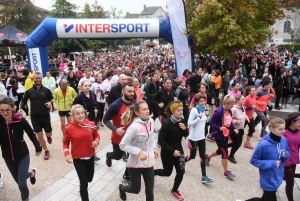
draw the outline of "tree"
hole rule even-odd
[[[122,18],[122,10],[119,10],[119,11],[114,7],[112,6],[110,11],[109,12],[111,18]]]
[[[79,7],[75,4],[73,4],[67,0],[56,0],[52,6],[53,10],[52,11],[51,10],[49,15],[52,17],[59,18],[75,18],[76,16],[76,11],[78,8]]]
[[[230,58],[232,51],[244,49],[251,50],[256,44],[263,44],[266,39],[272,35],[272,30],[270,30],[270,26],[274,24],[277,19],[281,19],[284,15],[277,0],[229,0],[186,0],[186,7],[190,6],[191,9],[187,10],[188,33],[192,35],[193,39],[193,46],[195,50],[202,51],[208,53],[212,53]]]

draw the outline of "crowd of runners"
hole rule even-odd
[[[207,175],[206,170],[212,162],[213,157],[221,157],[222,174],[229,180],[234,180],[235,175],[230,169],[228,161],[233,164],[239,163],[235,158],[241,146],[254,150],[250,163],[259,169],[261,187],[263,191],[262,197],[248,200],[276,201],[276,192],[284,178],[286,182],[286,194],[289,201],[294,201],[293,192],[295,168],[299,161],[300,135],[300,113],[296,111],[288,115],[285,119],[269,116],[267,111],[288,109],[289,103],[300,97],[300,52],[291,53],[287,51],[279,52],[274,49],[257,49],[250,53],[242,51],[233,53],[235,60],[226,60],[217,56],[198,53],[194,55],[195,71],[185,69],[182,75],[176,75],[176,65],[172,46],[162,45],[154,48],[144,48],[113,52],[101,52],[91,55],[75,55],[73,62],[68,58],[49,58],[50,67],[44,78],[41,73],[28,70],[23,63],[14,61],[15,68],[1,73],[0,92],[0,145],[6,165],[20,190],[22,201],[29,200],[29,192],[26,181],[29,177],[31,183],[35,185],[37,169],[33,168],[29,170],[30,160],[28,149],[23,137],[25,131],[34,145],[37,157],[43,152],[43,160],[51,160],[51,153],[46,144],[61,143],[52,141],[52,131],[50,113],[57,111],[60,118],[63,150],[66,161],[74,164],[78,177],[80,196],[83,201],[89,201],[88,184],[93,180],[94,170],[94,161],[101,160],[95,155],[95,150],[101,141],[99,133],[104,125],[112,131],[111,140],[113,151],[106,153],[106,165],[111,168],[113,160],[126,159],[127,163],[123,178],[124,183],[119,185],[120,198],[126,201],[126,193],[139,193],[141,188],[141,174],[144,178],[146,201],[154,201],[154,176],[169,177],[175,166],[176,174],[170,191],[178,200],[184,200],[184,196],[178,191],[185,172],[185,164],[196,158],[197,148],[199,153],[202,183],[209,185],[213,180],[214,175]],[[216,142],[216,150],[210,153],[206,153],[206,141]],[[183,137],[188,138],[190,153],[184,153],[181,141]],[[255,133],[259,135],[260,142],[256,148],[251,143],[251,138]],[[155,169],[155,158],[161,158],[163,169]],[[161,129],[155,129],[154,123],[155,119],[161,122]],[[0,188],[3,184],[3,176],[0,172]],[[158,142],[153,136],[158,132]],[[271,101],[275,100],[274,109]]]

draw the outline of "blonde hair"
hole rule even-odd
[[[273,116],[271,116],[267,119],[269,119],[268,125],[270,126],[268,127],[275,128],[276,128],[280,125],[285,124],[285,121],[281,118]]]
[[[142,100],[138,101],[132,106],[129,106],[126,111],[122,114],[121,119],[121,124],[125,126],[129,124],[133,119],[135,117],[136,117],[135,111],[136,112],[138,112],[141,104],[146,103],[147,105],[147,102]]]
[[[223,102],[225,104],[236,103],[236,101],[235,97],[229,94],[225,96]]]
[[[78,104],[76,104],[72,106],[71,110],[71,114],[74,114],[75,110],[80,108],[84,110],[85,112],[85,109],[82,105]]]

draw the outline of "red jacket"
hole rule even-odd
[[[254,109],[252,107],[253,105],[257,105],[256,97],[250,94],[249,95],[245,97],[244,106],[246,113],[246,114],[249,119],[252,119],[253,117]]]
[[[100,140],[100,136],[94,122],[86,120],[85,119],[83,124],[78,124],[78,123],[74,121],[69,125],[65,128],[64,138],[63,143],[64,154],[65,156],[70,155],[69,149],[70,143],[71,141],[71,154],[73,159],[77,159],[87,157],[92,157],[95,153],[95,149],[91,147],[93,141],[98,141],[99,144]]]

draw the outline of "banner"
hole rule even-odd
[[[10,46],[8,46],[8,50],[10,62],[10,70],[12,67],[13,63],[12,62],[12,58]]]
[[[188,45],[188,40],[185,34],[186,29],[185,12],[184,7],[183,0],[167,0],[167,5],[170,19],[172,34],[174,48],[174,52],[176,61],[176,68],[177,74],[180,78],[185,69],[192,70],[191,65],[191,51]]]
[[[39,48],[29,48],[30,65],[32,71],[33,70],[35,72],[41,72],[39,73],[43,74],[42,68],[41,59]]]

